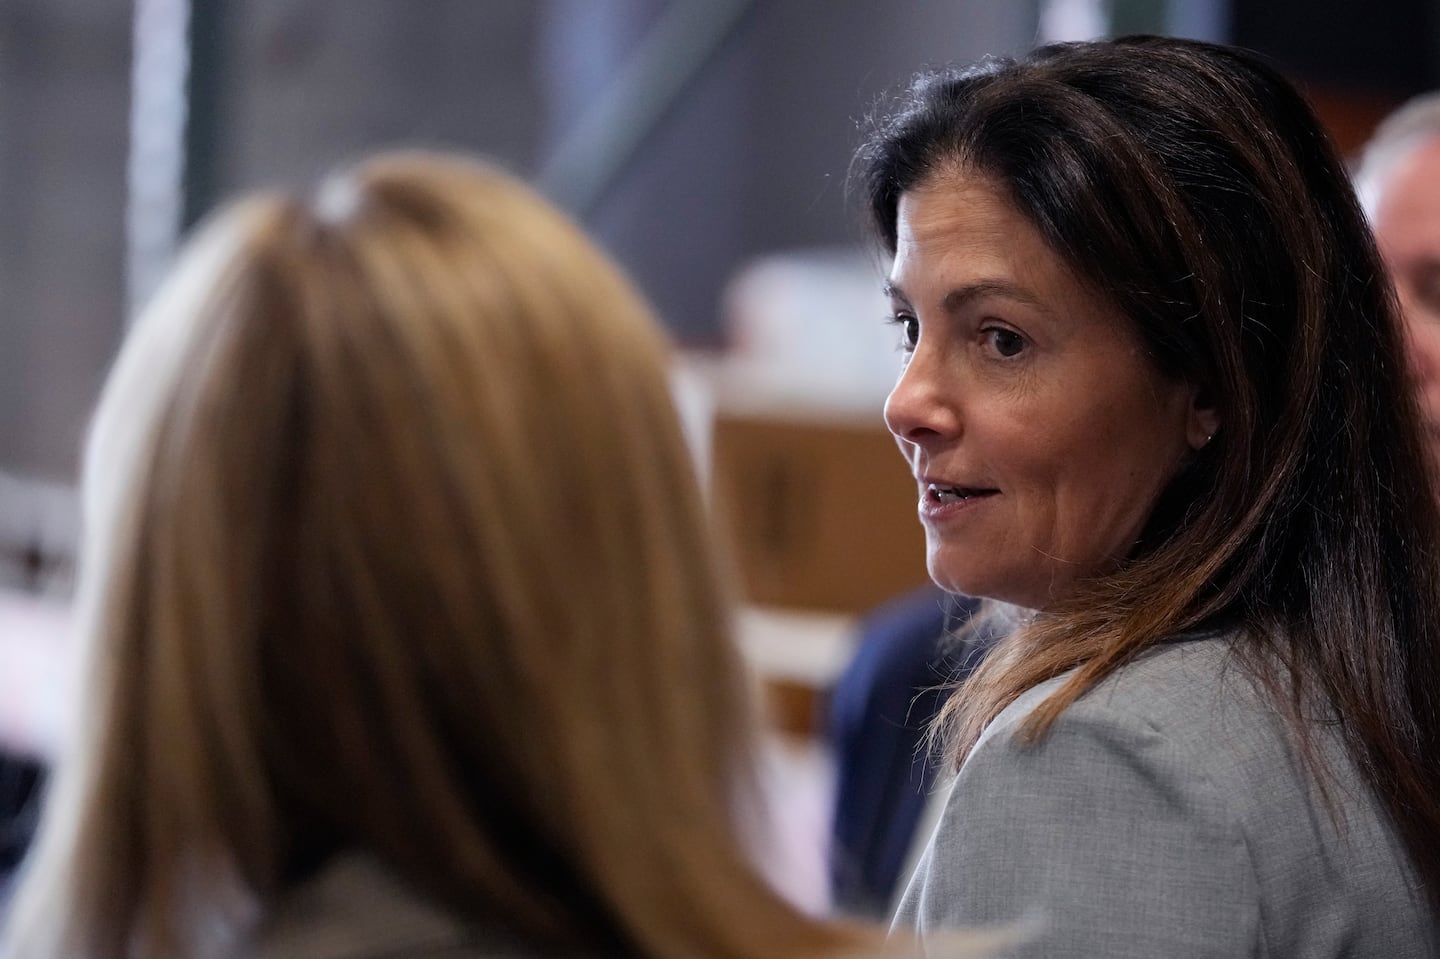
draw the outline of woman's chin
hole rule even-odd
[[[994,577],[985,575],[984,571],[971,568],[957,568],[951,564],[936,562],[936,557],[932,555],[928,568],[931,579],[939,587],[949,593],[982,599],[1002,599],[995,592],[1003,590],[1002,584],[996,583]]]
[[[1053,600],[1053,596],[1037,595],[1040,591],[1030,588],[1026,584],[1000,580],[993,576],[984,575],[984,571],[955,569],[932,564],[929,570],[932,581],[948,593],[986,600],[1013,608],[1029,617]]]

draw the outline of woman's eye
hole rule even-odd
[[[913,351],[918,343],[919,331],[918,319],[913,315],[901,313],[895,313],[888,320],[900,328],[900,348],[907,352]]]
[[[1007,328],[989,328],[985,333],[990,345],[999,356],[1007,358],[1016,356],[1024,350],[1026,342],[1023,336]]]

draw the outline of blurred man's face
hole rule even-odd
[[[1416,379],[1421,406],[1435,453],[1440,459],[1440,137],[1435,137],[1405,156],[1386,179],[1372,220],[1379,245],[1398,290],[1407,335],[1410,362]]]

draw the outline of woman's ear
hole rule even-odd
[[[1195,387],[1192,392],[1190,407],[1187,418],[1187,441],[1192,450],[1198,451],[1208,445],[1220,428],[1220,418],[1209,389],[1202,387]]]

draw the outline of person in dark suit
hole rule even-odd
[[[29,846],[38,812],[39,795],[45,769],[38,760],[13,754],[0,754],[0,914],[3,914],[12,877]]]
[[[845,913],[869,916],[889,916],[943,759],[928,741],[927,731],[954,690],[976,666],[993,640],[986,634],[966,630],[980,602],[969,597],[954,597],[931,585],[892,600],[862,617],[857,650],[838,680],[828,700],[826,740],[835,762],[835,800],[831,839],[831,888],[833,905]]]

